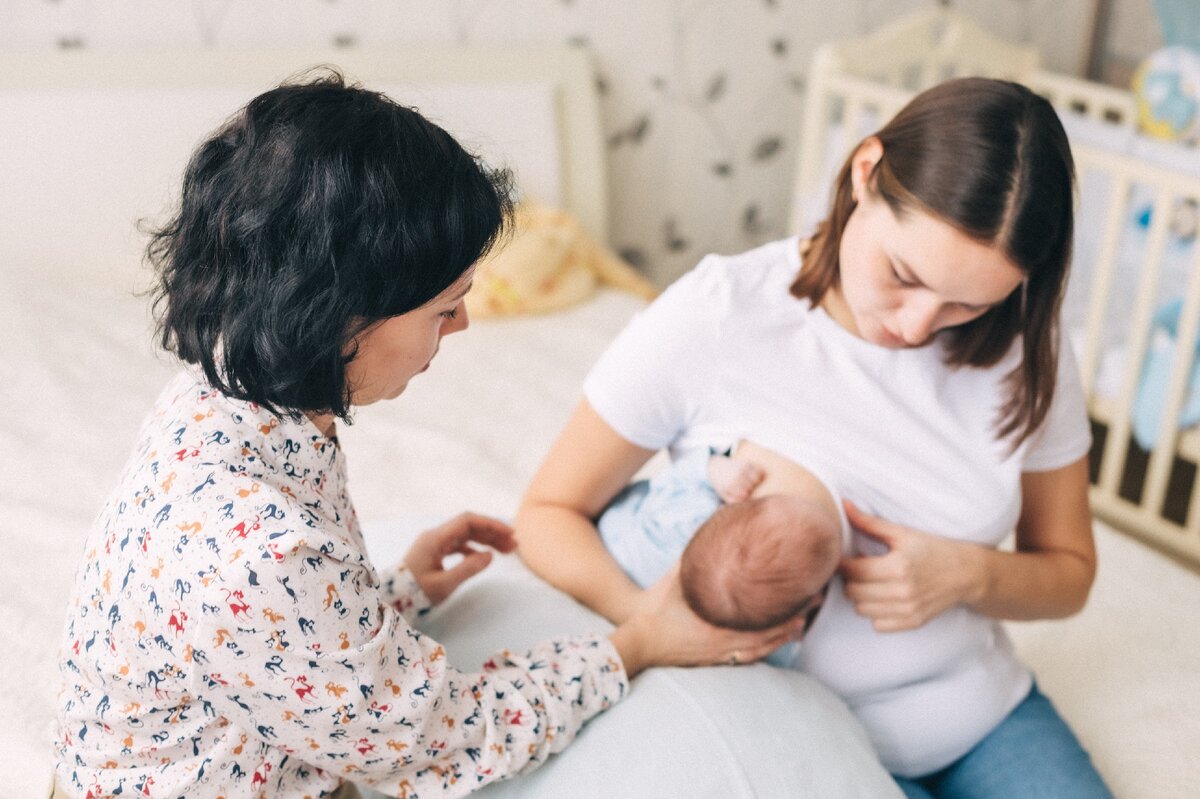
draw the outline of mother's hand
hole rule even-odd
[[[856,612],[870,620],[877,631],[885,632],[911,630],[919,627],[956,604],[972,601],[984,588],[979,555],[984,549],[976,545],[929,534],[864,513],[847,500],[844,504],[850,522],[859,531],[887,545],[889,552],[876,556],[859,556],[843,558],[839,571],[844,581],[844,593],[853,604]]]
[[[431,602],[436,605],[445,599],[463,582],[486,568],[492,557],[492,552],[473,547],[470,542],[477,542],[504,553],[513,552],[517,546],[510,526],[499,520],[472,513],[462,513],[441,525],[423,533],[415,540],[403,562]],[[449,569],[444,566],[444,559],[455,554],[462,554],[462,560]]]
[[[735,665],[757,661],[791,640],[798,640],[803,633],[806,621],[803,614],[767,630],[755,632],[744,632],[715,627],[702,620],[690,609],[684,598],[676,565],[667,575],[645,592],[635,614],[609,636],[622,656],[627,673],[631,677],[645,668],[655,666]]]

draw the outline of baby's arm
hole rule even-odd
[[[765,470],[756,463],[743,459],[737,459],[724,455],[712,455],[709,460],[707,470],[709,481],[721,500],[727,503],[741,502],[749,498],[754,490],[763,481]]]
[[[751,497],[759,497],[774,494],[788,494],[804,497],[820,504],[836,519],[840,518],[837,505],[827,486],[809,470],[769,449],[749,441],[742,440],[737,446],[732,458],[737,463],[751,463],[757,465],[763,475],[751,493]]]

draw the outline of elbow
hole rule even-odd
[[[553,511],[556,506],[548,500],[535,494],[531,491],[523,497],[514,518],[513,525],[514,535],[518,543],[518,553],[529,547],[537,547],[539,543],[547,533],[550,526],[546,522],[547,515],[553,515]]]
[[[1075,615],[1082,611],[1086,605],[1096,576],[1097,566],[1094,554],[1089,556],[1081,555],[1073,555],[1070,585],[1069,590],[1063,593],[1065,600],[1062,617],[1067,617]]]

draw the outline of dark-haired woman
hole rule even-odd
[[[188,365],[164,390],[144,424],[120,483],[91,529],[69,612],[58,714],[55,794],[67,796],[307,797],[356,794],[350,779],[395,795],[456,796],[532,767],[569,743],[585,721],[626,694],[631,676],[651,664],[716,663],[732,645],[761,656],[799,629],[790,624],[759,635],[733,634],[703,625],[669,587],[609,635],[550,640],[527,653],[499,653],[474,675],[449,667],[442,647],[413,628],[417,616],[487,565],[491,556],[471,541],[505,552],[515,548],[510,528],[498,521],[466,513],[419,537],[401,566],[378,572],[368,559],[350,498],[335,425],[355,406],[395,397],[434,359],[441,338],[468,327],[463,303],[476,263],[502,230],[510,210],[505,175],[488,172],[444,131],[379,94],[346,85],[334,74],[263,93],[201,145],[186,169],[180,211],[152,240],[148,253],[160,276],[157,294],[162,343]],[[463,554],[460,565],[445,569],[443,557]]]
[[[830,214],[810,241],[789,238],[734,257],[709,257],[632,322],[596,365],[584,385],[585,398],[536,475],[516,520],[522,555],[535,571],[618,623],[638,613],[648,599],[606,553],[590,521],[652,453],[667,446],[676,455],[733,435],[746,437],[806,465],[819,466],[857,506],[847,507],[859,538],[793,663],[839,692],[864,725],[882,759],[909,797],[1108,797],[1084,750],[1015,656],[999,620],[1063,617],[1083,607],[1096,571],[1085,466],[1090,437],[1080,379],[1057,319],[1072,241],[1073,164],[1063,129],[1049,104],[1018,84],[965,78],[928,89],[852,152],[837,178]],[[1015,552],[997,547],[1015,527]]]

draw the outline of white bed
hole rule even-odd
[[[0,746],[7,769],[0,796],[36,797],[44,790],[50,767],[47,738],[57,680],[56,660],[67,597],[86,528],[115,480],[142,416],[175,366],[153,351],[147,302],[131,293],[145,282],[133,220],[160,213],[170,202],[170,182],[198,138],[249,96],[300,66],[327,59],[379,89],[405,84],[427,108],[443,102],[446,120],[465,107],[480,113],[449,126],[516,167],[526,191],[574,211],[597,237],[605,233],[603,153],[593,83],[580,53],[362,53],[243,55],[190,54],[107,57],[100,54],[0,57],[0,258],[0,395],[8,412],[0,443],[8,456],[1,485],[0,638]],[[420,519],[443,517],[465,507],[506,517],[576,399],[585,370],[642,301],[603,290],[584,304],[554,315],[477,322],[467,334],[447,339],[436,365],[395,402],[364,408],[341,437],[349,458],[352,490],[377,561],[390,562]],[[828,694],[802,677],[757,666],[742,669],[662,670],[640,677],[628,701],[588,726],[577,743],[530,778],[489,789],[496,796],[887,796],[886,778],[870,764],[860,732]],[[1144,546],[1098,523],[1101,572],[1087,611],[1067,622],[1014,625],[1014,635],[1045,689],[1076,727],[1118,795],[1151,799],[1192,795],[1200,784],[1200,696],[1193,670],[1200,659],[1200,580]],[[488,649],[603,624],[505,558],[429,621],[459,666],[471,667]],[[696,698],[733,679],[744,688],[745,706],[705,705]],[[487,102],[500,102],[508,120],[520,117],[516,139],[504,142],[478,119],[493,117]],[[495,609],[501,599],[518,611],[506,617]],[[520,142],[541,142],[530,155]],[[783,698],[798,710],[780,712]]]

